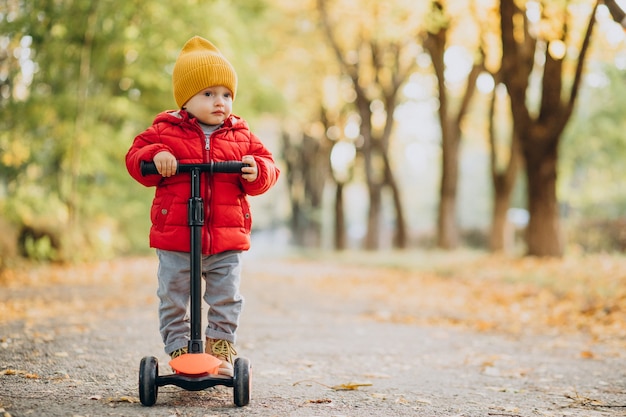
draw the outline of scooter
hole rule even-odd
[[[201,238],[201,229],[204,223],[204,207],[200,192],[200,181],[201,173],[240,173],[245,164],[238,161],[228,161],[197,164],[178,164],[177,173],[190,173],[191,196],[188,202],[188,223],[190,227],[190,268],[190,339],[188,343],[188,352],[170,361],[169,365],[174,369],[174,374],[160,375],[157,357],[147,356],[141,359],[139,373],[139,397],[142,405],[151,406],[156,403],[159,386],[174,385],[189,391],[198,391],[219,385],[233,388],[235,405],[241,407],[249,404],[251,388],[251,365],[248,359],[239,356],[233,363],[234,372],[233,377],[218,375],[217,371],[222,361],[204,352],[201,324],[202,307],[201,302],[201,261],[202,257]],[[158,172],[154,163],[141,161],[141,175],[156,175]]]

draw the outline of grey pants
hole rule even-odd
[[[243,298],[239,292],[241,273],[242,252],[238,251],[230,251],[214,255],[202,257],[202,275],[206,283],[205,287],[204,300],[209,307],[207,314],[208,323],[205,333],[206,337],[214,339],[225,340],[235,344],[239,318],[243,305]],[[159,260],[158,277],[158,289],[157,294],[160,300],[159,308],[160,330],[167,354],[186,346],[190,337],[190,324],[188,318],[188,311],[190,292],[190,253],[176,252],[156,249]]]

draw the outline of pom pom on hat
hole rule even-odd
[[[233,67],[215,46],[207,40],[196,35],[185,43],[175,63],[172,76],[174,97],[178,106],[182,108],[187,101],[196,94],[206,88],[219,85],[227,87],[232,93],[234,99],[237,88],[237,76]]]

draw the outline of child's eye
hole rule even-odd
[[[205,96],[210,97],[212,94],[212,92],[205,92]]]

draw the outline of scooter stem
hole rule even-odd
[[[190,173],[191,175],[191,196],[188,203],[188,220],[190,229],[190,314],[191,336],[188,345],[188,349],[189,353],[203,353],[204,351],[201,327],[201,286],[202,264],[201,231],[204,224],[204,207],[200,192],[200,168],[193,168]]]

